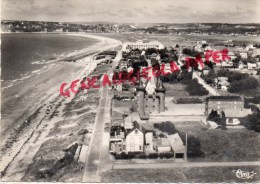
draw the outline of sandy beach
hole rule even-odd
[[[1,137],[1,153],[0,160],[1,166],[0,170],[3,176],[4,172],[6,181],[8,181],[12,176],[12,181],[19,181],[23,175],[17,170],[18,166],[24,169],[27,167],[22,164],[29,164],[34,155],[40,147],[42,142],[37,142],[35,149],[30,151],[28,157],[23,157],[31,147],[27,145],[33,144],[32,137],[36,135],[34,131],[39,131],[41,126],[44,124],[49,126],[49,131],[53,128],[52,123],[60,121],[64,121],[64,117],[59,116],[59,112],[57,108],[64,109],[64,104],[69,103],[75,97],[65,98],[59,95],[59,90],[61,83],[66,82],[69,84],[72,80],[80,79],[88,75],[93,71],[97,64],[95,60],[92,60],[94,53],[113,48],[121,44],[121,42],[116,40],[99,36],[74,33],[76,34],[67,34],[69,35],[94,38],[100,41],[97,44],[77,52],[78,53],[72,53],[57,60],[51,61],[41,70],[37,71],[31,76],[21,81],[19,81],[10,87],[2,88],[2,102]],[[75,62],[65,62],[63,59],[70,56],[76,55],[82,53],[91,54]],[[43,137],[48,135],[48,131],[47,132],[37,135]],[[57,113],[55,118],[53,118],[53,112]],[[40,140],[38,137],[33,140]],[[76,125],[66,125],[68,127]],[[17,162],[23,160],[21,164]],[[47,120],[51,118],[51,122]],[[15,173],[18,175],[13,175]]]

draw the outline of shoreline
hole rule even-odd
[[[84,37],[91,38],[97,41],[97,43],[95,43],[87,47],[74,51],[68,52],[70,53],[65,53],[58,55],[57,54],[57,58],[49,60],[40,60],[34,61],[30,64],[37,65],[43,65],[40,68],[26,73],[22,75],[19,76],[21,77],[16,79],[10,80],[2,80],[1,78],[2,88],[0,89],[4,90],[16,85],[24,81],[24,80],[34,76],[42,73],[46,71],[43,70],[47,70],[51,64],[55,65],[55,63],[62,62],[67,58],[79,55],[83,53],[88,53],[88,55],[91,55],[98,52],[100,46],[103,47],[101,46],[107,43],[105,42],[111,42],[111,44],[113,44],[117,41],[114,39],[104,37],[87,34],[85,34],[79,33],[81,34],[73,33],[55,33],[55,34],[60,35],[76,37]],[[45,34],[52,34],[54,33],[42,33]],[[40,34],[38,33],[31,33],[34,34]],[[5,33],[3,34],[7,34],[9,33]],[[25,33],[23,34],[27,34],[29,33]],[[13,33],[13,34],[17,34],[16,33]],[[109,48],[110,46],[106,47]],[[18,34],[20,34],[21,33],[17,33]],[[106,49],[105,47],[104,50]]]
[[[64,99],[60,96],[59,91],[60,84],[63,82],[69,82],[74,79],[89,75],[93,71],[97,64],[91,60],[92,56],[99,52],[115,47],[121,44],[121,42],[114,39],[106,38],[105,37],[82,34],[72,34],[76,36],[90,37],[101,40],[98,43],[84,49],[82,52],[96,53],[83,58],[76,62],[62,62],[61,58],[59,62],[49,64],[49,70],[44,71],[41,73],[37,73],[32,77],[27,78],[22,82],[9,88],[2,90],[2,109],[1,144],[1,148],[2,148],[0,160],[1,164],[1,172],[5,171],[7,167],[15,158],[24,144],[26,143],[28,136],[30,131],[34,132],[37,125],[37,123],[30,123],[30,127],[24,127],[29,130],[18,135],[17,131],[27,122],[29,117],[33,116],[37,109],[42,108],[49,104],[58,103],[61,101],[70,102],[71,99]],[[41,122],[45,117],[43,112],[36,114],[36,121]],[[6,148],[7,143],[12,146]]]

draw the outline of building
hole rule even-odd
[[[233,52],[229,51],[228,54],[230,58],[231,62],[232,60],[237,58],[235,54]]]
[[[219,77],[215,78],[215,83],[217,86],[219,88],[224,91],[227,91],[229,86],[230,86],[230,83],[228,81],[228,77]]]
[[[133,121],[133,127],[130,129],[124,129],[126,128],[120,126],[114,127],[113,126],[113,130],[109,133],[111,134],[110,139],[110,152],[115,153],[120,153],[124,152],[127,154],[130,152],[143,152],[153,150],[153,132],[145,129],[141,126],[135,121],[134,123]]]
[[[121,49],[125,52],[130,52],[130,50],[137,49],[143,50],[143,49],[145,50],[149,48],[161,49],[165,48],[164,47],[160,42],[156,41],[147,42],[143,41],[138,41],[136,42],[127,42],[123,44],[123,49]]]
[[[172,149],[169,141],[168,138],[158,138],[154,140],[154,144],[155,146],[156,152],[161,153],[165,153],[172,152]]]
[[[135,112],[132,113],[128,115],[128,116],[124,118],[124,127],[126,130],[134,128],[133,127],[133,122],[135,121],[140,123],[142,120],[140,118],[139,114]]]
[[[186,160],[187,158],[187,149],[183,142],[178,133],[171,135],[167,135],[167,137],[161,138],[156,137],[156,139],[153,135],[153,131],[145,128],[141,126],[135,121],[133,124],[133,128],[129,129],[125,129],[119,126],[117,127],[113,127],[112,133],[110,137],[110,152],[118,154],[124,153],[128,154],[131,152],[140,153],[144,153],[147,155],[151,153],[174,153],[174,159],[179,158]],[[186,145],[187,143],[187,134],[186,136]]]
[[[174,159],[177,158],[184,158],[182,159],[187,160],[187,148],[184,144],[178,133],[176,133],[172,135],[168,135],[167,137],[172,149],[174,153]],[[187,134],[186,136],[186,145],[187,143]]]
[[[138,127],[134,127],[129,131],[127,132],[125,140],[126,149],[126,153],[131,152],[144,152],[144,143],[145,139],[144,137],[145,133],[139,128]]]
[[[147,119],[149,118],[149,114],[154,111],[158,113],[163,112],[164,112],[165,108],[165,91],[166,91],[160,79],[154,78],[155,80],[154,82],[150,81],[152,80],[146,81],[145,85],[140,79],[139,85],[140,86],[136,87],[135,99],[137,103],[138,108],[138,112],[140,116],[141,119]]]
[[[248,58],[248,54],[245,52],[241,52],[240,55],[242,59],[247,59]]]
[[[238,96],[211,96],[207,98],[206,99],[205,110],[205,114],[208,115],[213,110],[215,110],[221,113],[221,112],[225,112],[224,113],[228,110],[233,110],[237,113],[242,113],[240,112],[244,110],[244,100],[242,97]]]

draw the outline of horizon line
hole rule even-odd
[[[1,23],[3,21],[25,21],[30,22],[53,22],[70,23],[94,23],[103,22],[108,23],[125,24],[260,24],[260,21],[259,23],[255,22],[240,23],[236,23],[220,22],[191,22],[183,23],[165,22],[122,22],[104,21],[72,21],[57,21],[39,20],[21,20],[5,19],[1,19]]]

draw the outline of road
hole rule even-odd
[[[111,96],[110,91],[108,86],[107,86],[105,87],[100,88],[100,97],[99,106],[97,112],[94,126],[93,133],[90,143],[89,150],[86,159],[84,172],[82,181],[85,182],[100,182],[100,177],[99,172],[102,168],[102,166],[105,166],[109,161],[108,157],[109,155],[109,133],[105,132],[104,133],[105,123],[110,123],[110,110]],[[122,51],[120,50],[117,55],[110,70],[108,72],[108,77],[111,73],[112,75],[113,70],[118,63],[122,56]]]
[[[198,81],[198,84],[199,82],[202,86],[203,84],[203,87],[209,91],[209,93],[210,93],[215,96],[220,96],[219,92],[215,89],[214,88],[207,84],[206,83],[199,75],[195,70],[193,73],[193,74],[192,78],[194,79],[195,77]]]
[[[165,163],[148,163],[142,164],[136,163],[130,164],[126,163],[122,164],[123,163],[113,165],[113,169],[154,169],[152,168],[161,169],[176,168],[187,167],[191,168],[192,167],[219,167],[246,166],[260,166],[260,161],[251,161],[249,162],[183,162]]]

